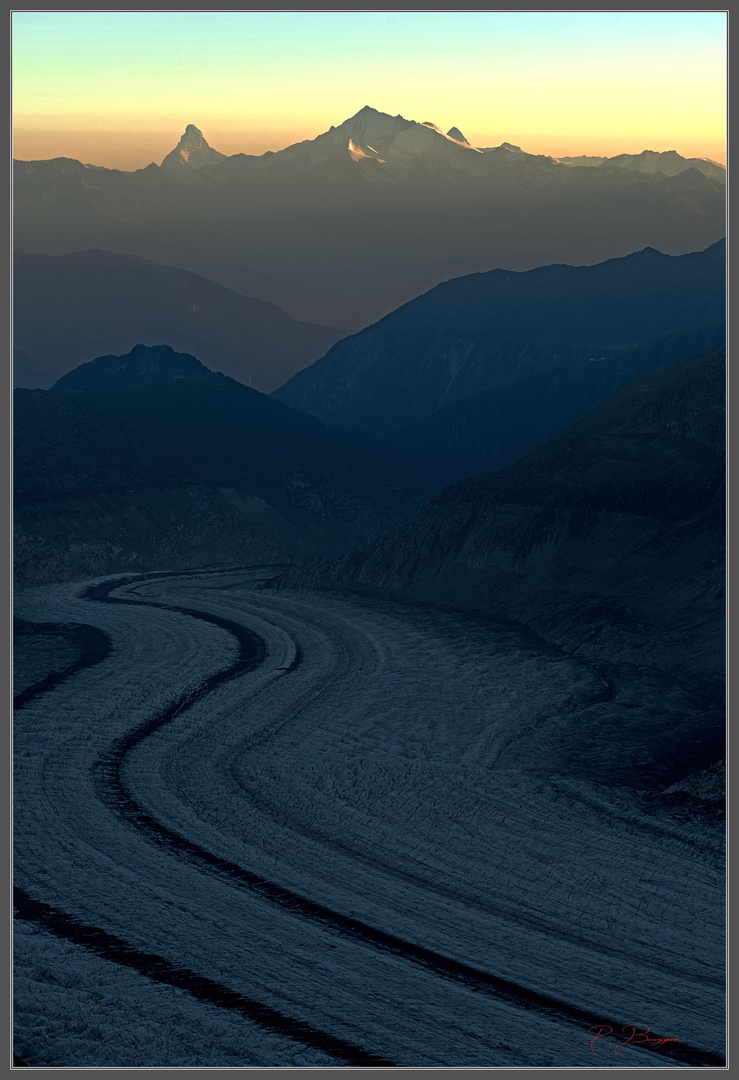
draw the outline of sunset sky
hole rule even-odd
[[[63,156],[129,171],[160,160],[174,147],[188,122],[200,127],[209,143],[221,152],[261,154],[310,137],[344,121],[365,105],[414,120],[459,127],[473,145],[494,146],[509,140],[531,153],[609,155],[666,149],[725,162],[726,18],[724,12],[179,12],[17,12],[13,17],[14,157],[27,160]]]

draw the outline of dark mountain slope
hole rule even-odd
[[[16,371],[16,385],[26,386],[31,367],[42,373],[43,382],[30,384],[46,386],[78,365],[100,355],[125,353],[140,341],[150,344],[165,341],[177,350],[196,355],[212,368],[266,392],[320,356],[342,335],[337,330],[294,320],[273,304],[239,295],[193,273],[122,254],[94,250],[62,255],[16,253],[14,264],[14,339],[26,363]]]
[[[331,429],[221,375],[136,385],[110,392],[15,390],[15,478],[16,569],[18,581],[36,581],[126,569],[167,568],[249,560],[285,561],[348,550],[396,527],[419,506],[398,483],[379,440],[366,433]]]
[[[321,417],[327,423],[361,427],[381,433],[424,419],[446,405],[481,391],[509,385],[533,374],[584,361],[607,358],[671,332],[722,323],[725,318],[725,242],[720,242],[701,252],[672,258],[650,249],[593,266],[547,266],[520,274],[499,270],[451,280],[407,304],[367,329],[338,343],[322,359],[297,374],[274,394],[279,401]]]
[[[646,346],[635,347],[607,359],[594,359],[536,374],[509,386],[478,393],[447,406],[424,421],[388,433],[383,440],[399,462],[403,462],[415,488],[429,496],[434,496],[450,484],[482,472],[497,470],[516,460],[570,426],[632,379],[725,343],[724,325],[674,333]]]
[[[120,356],[115,355],[103,356],[80,366],[65,375],[50,388],[55,391],[80,390],[111,391],[131,386],[172,381],[179,378],[194,379],[213,377],[213,373],[190,354],[178,353],[166,345],[150,347],[138,344],[128,354]]]
[[[564,433],[500,472],[480,475],[447,489],[395,535],[377,542],[366,551],[288,571],[281,587],[347,588],[515,619],[574,654],[659,668],[701,699],[719,707],[723,699],[724,625],[724,349],[717,349],[633,381]]]

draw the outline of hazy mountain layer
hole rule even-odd
[[[521,274],[501,270],[449,280],[357,334],[341,340],[318,362],[298,374],[274,394],[280,401],[334,423],[384,432],[424,419],[446,405],[479,392],[509,385],[530,375],[579,362],[600,361],[674,331],[722,323],[725,318],[725,245],[722,241],[703,251],[674,258],[649,249],[595,266],[546,266]]]
[[[348,550],[396,527],[419,506],[397,480],[380,441],[366,433],[331,429],[219,374],[206,373],[204,377],[135,385],[107,392],[15,390],[15,477],[16,572],[19,581],[43,581],[125,569],[178,568],[209,563],[285,561]]]
[[[294,320],[275,305],[242,296],[197,275],[132,256],[94,250],[54,256],[19,252],[14,259],[14,302],[15,386],[46,387],[71,369],[100,355],[127,353],[138,341],[151,345],[162,342],[200,357],[208,366],[267,393],[320,356],[341,336],[340,331]]]
[[[709,159],[693,158],[685,158],[673,150],[662,152],[646,150],[639,154],[623,154],[603,159],[600,166],[624,168],[647,173],[654,175],[660,173],[666,176],[674,176],[692,169],[696,169],[707,177],[726,183],[726,168]]]
[[[724,658],[724,349],[717,349],[633,381],[564,433],[502,471],[480,475],[449,488],[395,535],[377,542],[365,551],[286,572],[282,587],[345,588],[513,618],[574,654],[659,667],[692,692],[721,707]],[[707,729],[708,746],[696,748],[696,763],[703,752],[720,756],[720,735]]]
[[[67,158],[15,163],[15,243],[21,249],[54,253],[101,247],[187,268],[239,292],[275,302],[299,318],[357,330],[449,277],[504,266],[520,271],[551,262],[593,263],[649,246],[674,254],[703,248],[725,235],[725,189],[720,168],[687,161],[676,176],[640,169],[635,157],[593,168],[526,153],[509,142],[483,151],[428,122],[421,124],[367,108],[313,139],[258,157],[241,154],[208,162],[202,134],[191,124],[182,141],[162,163],[130,173],[89,166]],[[666,172],[681,166],[669,155]]]

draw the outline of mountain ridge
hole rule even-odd
[[[219,373],[208,372],[194,357],[175,354],[171,349],[140,346],[126,357],[103,357],[77,371],[55,390],[14,390],[14,480],[15,574],[19,584],[135,569],[177,568],[254,559],[278,562],[347,550],[395,527],[420,505],[398,475],[380,440],[366,433],[331,428]]]
[[[138,342],[153,344],[163,341],[177,350],[199,356],[209,366],[268,393],[289,375],[321,356],[343,333],[338,330],[295,320],[275,304],[234,292],[200,275],[134,255],[92,249],[57,255],[16,252],[14,260],[14,345],[19,355],[14,384],[42,389],[84,361],[103,355],[123,354]]]
[[[725,344],[726,326],[719,325],[674,333],[606,359],[592,359],[542,372],[501,388],[479,392],[448,405],[425,420],[388,432],[383,439],[405,466],[417,489],[432,498],[447,486],[474,475],[503,468],[571,426],[599,404],[635,378]]]
[[[725,431],[725,348],[715,348],[634,380],[561,434],[500,471],[480,474],[447,488],[396,533],[359,552],[290,569],[276,583],[279,588],[348,589],[410,602],[485,613],[518,621],[570,653],[613,662],[655,666],[716,709],[723,703]]]
[[[279,400],[320,417],[325,422],[365,428],[381,434],[427,418],[446,405],[481,391],[504,386],[541,371],[591,359],[608,357],[671,332],[725,321],[725,240],[702,251],[672,257],[649,247],[621,258],[607,260],[594,266],[548,265],[520,273],[498,269],[451,279],[409,302],[371,326],[338,342],[319,360],[296,375],[273,395]]]
[[[454,138],[429,121],[423,124],[367,108],[335,127],[288,147],[260,155],[236,154],[196,167],[163,168],[155,164],[129,173],[63,160],[14,163],[14,238],[17,248],[54,255],[92,247],[124,252],[192,271],[241,294],[273,301],[297,319],[356,331],[448,278],[504,266],[519,272],[550,263],[593,264],[649,245],[673,255],[703,248],[725,235],[725,183],[691,166],[673,177],[616,166],[594,168],[527,153],[511,143],[481,149]]]
[[[230,158],[246,158],[252,160],[276,156],[302,148],[347,150],[349,140],[361,145],[378,142],[381,148],[387,148],[401,132],[425,127],[433,139],[424,145],[442,147],[446,141],[477,154],[505,149],[535,160],[568,167],[615,167],[653,174],[658,172],[670,175],[695,167],[713,179],[724,179],[726,168],[712,159],[696,157],[685,158],[675,150],[657,151],[646,149],[638,153],[623,152],[612,157],[588,155],[576,157],[530,154],[506,140],[497,147],[478,147],[471,144],[456,126],[446,132],[431,121],[420,122],[407,119],[399,114],[393,116],[366,104],[350,117],[318,134],[277,150],[269,150],[260,155],[238,153],[230,155],[220,153],[208,144],[202,132],[195,124],[189,123],[177,144],[156,167],[184,176],[208,165],[216,165]],[[51,159],[36,159],[35,165],[45,161],[72,162],[77,159],[59,157]],[[86,164],[83,168],[104,169],[109,167]],[[147,166],[142,169],[130,170],[130,176],[152,167]],[[591,161],[594,166],[584,166]]]

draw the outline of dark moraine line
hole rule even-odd
[[[111,639],[105,632],[94,626],[78,623],[35,623],[15,618],[14,623],[14,638],[36,634],[42,634],[71,638],[80,649],[80,656],[74,663],[47,676],[13,697],[13,710],[22,709],[41,695],[52,690],[82,670],[97,665],[108,657],[112,648]]]
[[[70,666],[53,673],[13,697],[13,710],[22,709],[41,695],[54,689],[79,672],[100,663],[110,655],[112,648],[112,641],[106,633],[97,627],[81,623],[36,623],[14,617],[14,638],[35,634],[46,634],[60,637],[67,636],[80,648],[81,657]],[[157,572],[116,579],[119,586],[128,582],[149,580],[164,577],[193,577],[224,573],[224,568],[174,572]],[[257,566],[242,566],[225,569],[230,572],[284,569],[284,564],[266,564]],[[186,612],[192,615],[224,626],[233,633],[239,629],[238,624],[211,619],[199,612]],[[93,586],[83,594],[89,598],[101,598],[93,594],[100,586]],[[294,671],[302,659],[298,654],[287,672]],[[107,580],[102,587],[110,592],[110,586]],[[109,602],[133,603],[123,599]]]
[[[14,905],[17,917],[43,926],[57,936],[84,948],[107,960],[133,969],[150,979],[175,987],[206,1003],[241,1014],[270,1032],[285,1036],[308,1047],[319,1050],[353,1067],[396,1067],[394,1062],[366,1051],[358,1046],[313,1027],[304,1021],[290,1018],[266,1005],[244,996],[214,981],[172,964],[160,956],[140,951],[122,939],[34,899],[16,886],[14,890]]]
[[[180,612],[215,624],[234,633],[239,643],[239,655],[236,661],[172,703],[155,717],[141,724],[115,743],[108,754],[96,764],[102,795],[106,802],[145,835],[160,845],[180,852],[235,883],[254,891],[295,914],[323,924],[345,935],[421,965],[439,975],[491,994],[518,1007],[533,1010],[587,1029],[594,1025],[611,1027],[616,1033],[629,1026],[620,1021],[596,1016],[585,1010],[469,965],[345,915],[307,898],[217,855],[175,832],[151,816],[136,802],[123,782],[122,771],[125,757],[144,739],[168,723],[216,687],[261,664],[266,649],[262,640],[240,625],[207,613],[151,602],[109,597],[111,590],[142,579],[143,575],[134,578],[112,579],[90,587],[82,595],[86,598],[102,602],[152,606]],[[639,1043],[640,1048],[685,1065],[709,1067],[725,1066],[725,1057],[679,1042],[657,1042],[658,1034],[650,1033],[653,1043]]]

